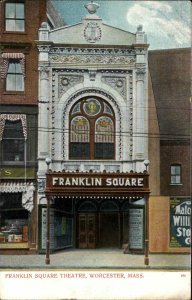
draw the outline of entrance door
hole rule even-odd
[[[79,248],[96,248],[96,219],[95,214],[91,214],[84,213],[80,214],[79,215],[79,231],[78,229],[79,235]]]
[[[100,237],[99,240],[99,244],[101,248],[119,248],[119,224],[118,213],[101,213],[100,216],[99,233]]]

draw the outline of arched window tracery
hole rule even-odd
[[[75,103],[71,110],[69,120],[70,135],[69,136],[69,159],[88,159],[92,160],[97,159],[115,159],[115,116],[112,107],[108,103],[103,100],[99,98],[90,97],[86,97]]]

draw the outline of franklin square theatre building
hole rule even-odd
[[[85,249],[102,248],[123,248],[129,253],[146,253],[146,264],[149,245],[148,236],[159,236],[164,247],[168,252],[168,233],[164,231],[162,233],[153,232],[149,235],[149,195],[159,195],[159,163],[153,163],[159,159],[159,153],[154,154],[157,148],[157,139],[149,139],[150,131],[156,129],[155,117],[150,114],[150,108],[155,106],[152,101],[149,106],[148,91],[148,46],[142,26],[138,26],[135,34],[107,25],[97,14],[98,5],[94,3],[86,4],[87,14],[80,23],[55,29],[50,29],[48,24],[44,22],[39,30],[39,38],[37,45],[39,52],[39,114],[38,137],[38,193],[37,197],[38,211],[38,248],[40,253],[44,253],[48,247],[52,251],[68,248],[81,248]],[[169,229],[168,209],[163,221]],[[156,212],[152,207],[154,219]]]

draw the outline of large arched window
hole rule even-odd
[[[115,159],[115,118],[114,113],[110,105],[106,102],[99,98],[86,97],[76,103],[72,108],[70,114],[70,118],[69,153],[69,159]]]

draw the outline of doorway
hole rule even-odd
[[[119,220],[119,216],[118,213],[102,213],[100,214],[99,231],[99,246],[102,248],[119,248],[120,240]]]
[[[96,215],[92,213],[80,213],[78,217],[78,232],[79,248],[84,249],[92,249],[96,248]]]

